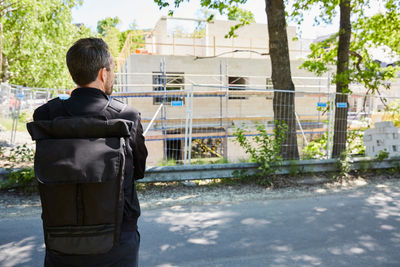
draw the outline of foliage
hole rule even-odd
[[[123,48],[127,38],[131,32],[131,42],[134,43],[130,48],[130,52],[134,52],[134,50],[140,47],[143,47],[144,41],[144,32],[140,30],[135,30],[136,24],[135,22],[131,23],[128,30],[122,32],[118,29],[118,25],[120,21],[119,17],[107,17],[97,22],[97,32],[103,39],[107,44],[112,55],[115,60],[117,60]]]
[[[237,128],[234,134],[236,140],[242,148],[244,148],[246,153],[249,154],[252,159],[259,164],[260,176],[265,177],[269,184],[273,184],[273,180],[270,179],[270,177],[274,172],[274,168],[282,164],[283,159],[280,152],[281,150],[281,146],[284,141],[286,137],[288,125],[281,123],[278,124],[276,121],[277,127],[274,128],[274,134],[272,135],[268,134],[266,129],[264,125],[257,124],[256,128],[258,133],[255,137],[252,138],[252,141],[256,144],[253,146],[251,141],[245,136],[246,127],[241,128]]]
[[[254,22],[254,18],[252,13],[243,9],[238,6],[247,2],[247,0],[200,0],[200,4],[202,8],[217,10],[221,15],[227,15],[229,19],[231,19],[239,22],[239,23],[231,27],[229,33],[225,35],[225,38],[233,38],[238,36],[234,32],[239,28]],[[174,6],[172,9],[168,0],[153,0],[158,5],[160,9],[165,8],[169,8],[169,15],[172,16],[174,12],[174,9],[176,9],[186,0],[174,0]],[[211,14],[207,19],[209,21],[213,19],[214,15],[215,14]]]
[[[328,133],[324,133],[321,137],[319,137],[308,143],[308,145],[303,148],[303,159],[326,159],[327,155]],[[365,154],[365,147],[363,141],[364,130],[349,130],[347,131],[346,150],[346,156],[363,155]]]
[[[350,159],[350,153],[349,155],[348,150],[344,150],[341,154],[337,162],[337,166],[339,171],[338,177],[337,175],[336,178],[341,178],[345,177],[349,174],[351,169],[350,169],[352,161],[351,157]]]
[[[27,162],[31,162],[33,161],[35,152],[34,149],[30,148],[29,148],[27,144],[22,144],[24,145],[18,145],[15,147],[11,148],[7,156],[5,156],[5,159],[8,161],[16,163]]]
[[[0,116],[0,125],[3,126],[6,131],[11,131],[13,127],[13,119],[9,117],[6,117]],[[26,131],[26,124],[19,121],[17,125],[17,131]]]
[[[303,148],[303,159],[322,159],[326,158],[328,137],[327,133],[323,133],[321,137],[317,138],[312,141],[308,143],[308,145]]]
[[[32,116],[32,112],[28,111],[24,111],[20,112],[20,113],[18,117],[18,121],[22,123],[25,123],[29,121],[30,119],[31,121]]]
[[[157,166],[176,166],[177,164],[177,162],[173,159],[170,159],[166,160],[162,160],[158,162]]]
[[[300,168],[299,164],[298,166],[298,161],[296,160],[293,160],[289,161],[289,175],[292,176],[292,177],[300,174],[301,175],[304,171],[304,167]]]
[[[117,59],[121,50],[120,48],[120,44],[121,34],[119,30],[117,28],[113,27],[106,27],[104,30],[105,36],[101,38],[108,44],[109,50],[114,59]]]
[[[361,156],[365,155],[365,147],[363,142],[364,130],[349,130],[348,132],[347,130],[346,150],[348,151],[349,155],[353,156],[358,155],[356,156]]]
[[[400,33],[400,14],[398,13],[399,3],[394,0],[384,0],[386,11],[372,16],[365,15],[365,6],[370,1],[366,0],[352,0],[351,4],[352,16],[351,14],[352,32],[350,47],[350,59],[348,72],[342,73],[333,77],[332,82],[353,83],[358,83],[364,85],[368,93],[374,94],[379,92],[380,88],[390,89],[390,80],[395,78],[400,68],[394,66],[382,67],[378,61],[371,57],[371,49],[383,46],[392,50],[393,54],[400,55],[400,45],[398,41],[398,37]],[[310,46],[311,53],[301,67],[320,75],[328,71],[330,65],[337,65],[338,43],[339,32],[332,35],[321,42],[315,43]],[[333,18],[337,15],[337,9],[340,1],[314,0],[298,0],[293,5],[293,12],[288,16],[299,23],[303,21],[305,12],[316,6],[318,6],[321,11],[320,15],[315,18],[316,23],[332,23]],[[351,93],[350,89],[343,91],[343,93]]]
[[[36,183],[34,172],[34,168],[24,168],[19,170],[13,171],[9,173],[7,179],[1,182],[0,185],[0,189],[5,189],[5,190],[9,189],[18,188],[23,188],[26,190],[33,190],[33,187],[35,187]]]
[[[385,159],[389,158],[389,152],[385,150],[383,151],[378,151],[380,152],[376,155],[376,159],[378,162],[382,162]]]
[[[65,60],[65,55],[68,48],[79,38],[91,35],[90,30],[86,27],[72,24],[71,9],[80,4],[81,1],[73,0],[44,0],[40,1],[28,0],[5,0],[6,5],[11,3],[12,7],[4,10],[0,17],[0,22],[3,26],[2,72],[1,77],[3,81],[7,80],[11,83],[34,87],[59,88],[65,88],[73,85],[66,67]]]
[[[121,32],[120,36],[119,45],[119,51],[121,51],[129,34],[132,33],[131,38],[132,45],[131,46],[131,52],[133,53],[138,48],[143,48],[145,43],[145,39],[144,35],[145,33],[143,30],[133,29],[132,28],[125,31]]]
[[[254,23],[255,22],[254,17],[251,11],[249,11],[241,9],[237,6],[230,6],[228,9],[228,20],[239,21],[243,22],[242,21],[246,20],[252,23]]]
[[[357,170],[361,173],[364,173],[370,171],[373,167],[373,163],[371,161],[367,160],[361,160],[359,163],[359,170]]]
[[[107,36],[107,29],[112,28],[116,28],[120,21],[119,17],[115,16],[117,17],[111,18],[113,17],[107,17],[97,22],[97,31],[100,35],[105,36]]]
[[[394,101],[388,105],[387,106],[385,109],[385,113],[388,115],[388,119],[392,121],[396,127],[400,127],[400,100],[396,100],[398,101]]]

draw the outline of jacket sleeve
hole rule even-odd
[[[133,154],[134,174],[134,178],[135,180],[142,179],[144,176],[146,159],[148,154],[147,149],[145,145],[145,139],[143,135],[143,130],[140,118],[140,114],[139,116],[136,124],[136,133],[134,137],[136,139],[131,141],[135,142],[131,146],[133,150]]]

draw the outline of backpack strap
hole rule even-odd
[[[117,112],[118,113],[122,112],[126,107],[127,105],[118,100],[114,98],[111,98],[108,104],[108,108],[113,110]]]
[[[116,114],[118,114],[122,112],[126,107],[127,105],[118,100],[114,98],[110,98],[110,99],[106,107],[106,111],[108,111],[107,113],[111,115],[111,118],[114,118]]]

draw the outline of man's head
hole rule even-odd
[[[111,95],[114,81],[114,62],[107,45],[102,39],[96,38],[85,38],[77,41],[68,51],[66,57],[67,65],[72,78],[77,85],[81,87],[88,86],[95,87],[104,91],[107,95]]]

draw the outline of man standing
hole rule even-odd
[[[140,236],[137,230],[137,220],[140,215],[140,209],[135,186],[135,180],[143,178],[144,174],[147,151],[144,142],[143,131],[140,119],[140,113],[134,109],[114,99],[110,104],[110,97],[112,93],[114,80],[114,62],[107,45],[102,39],[94,38],[79,39],[69,50],[66,57],[67,65],[72,78],[77,85],[70,98],[64,101],[53,99],[53,103],[44,104],[35,110],[33,117],[34,121],[52,120],[58,117],[79,116],[106,116],[107,118],[128,120],[133,123],[127,147],[123,185],[124,201],[120,242],[105,254],[85,255],[71,255],[59,253],[46,249],[45,266],[138,266],[138,252],[140,240]]]

